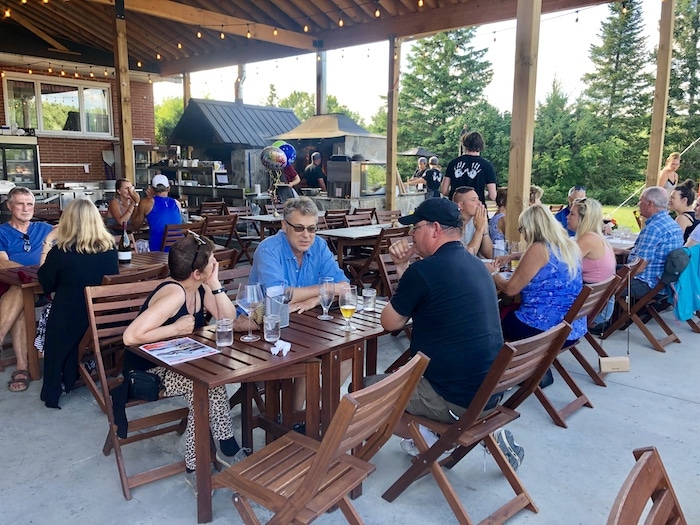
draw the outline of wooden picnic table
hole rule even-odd
[[[39,265],[32,266],[22,266],[0,269],[0,282],[21,287],[23,294],[23,308],[26,328],[28,361],[30,380],[37,380],[41,377],[38,352],[34,345],[36,334],[35,295],[44,293],[37,277]],[[162,252],[133,253],[131,264],[119,264],[119,273],[127,273],[144,269],[158,264],[167,264],[168,253]]]
[[[195,432],[195,448],[197,465],[206,466],[212,463],[210,440],[208,389],[230,383],[253,382],[263,375],[312,358],[321,358],[322,384],[320,412],[321,427],[319,436],[307,426],[308,435],[319,438],[328,427],[340,399],[340,362],[351,355],[355,358],[353,368],[353,383],[361,386],[364,376],[376,373],[377,338],[385,332],[380,323],[381,311],[387,302],[379,300],[374,312],[356,312],[351,321],[356,329],[350,332],[343,331],[344,321],[339,312],[334,314],[334,319],[329,321],[317,320],[320,307],[301,314],[291,314],[289,326],[281,330],[281,339],[291,343],[291,351],[285,356],[273,356],[270,351],[273,345],[261,339],[251,343],[242,342],[237,333],[231,346],[220,349],[222,353],[175,365],[168,365],[136,348],[131,350],[155,363],[193,380]],[[211,478],[208,467],[198,468],[197,485],[197,516],[199,524],[212,521]],[[211,325],[196,331],[191,337],[208,346],[216,347],[215,327]]]

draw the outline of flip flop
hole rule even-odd
[[[21,392],[27,390],[30,381],[29,376],[28,370],[19,369],[14,371],[11,375],[11,379],[7,384],[8,390],[12,392]],[[13,388],[12,385],[19,385],[19,388]],[[16,377],[19,375],[23,375],[25,377]]]

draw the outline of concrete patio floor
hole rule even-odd
[[[583,408],[569,418],[569,429],[556,427],[534,396],[521,406],[521,417],[508,427],[525,450],[525,459],[518,473],[540,512],[521,511],[509,524],[604,524],[619,488],[633,465],[632,449],[652,445],[658,448],[689,523],[700,523],[700,447],[696,446],[700,428],[700,334],[693,334],[686,324],[676,325],[669,311],[664,314],[684,343],[669,345],[665,354],[654,351],[635,326],[629,330],[631,372],[607,375],[607,388],[595,386],[571,357],[564,356],[564,363],[592,401],[595,409]],[[39,401],[40,382],[33,382],[26,393],[10,393],[5,386],[12,369],[0,373],[0,458],[3,471],[0,480],[0,510],[2,523],[25,524],[196,524],[195,497],[182,474],[134,489],[131,501],[123,499],[114,456],[104,457],[101,451],[108,423],[85,387],[61,398],[62,410],[49,410]],[[375,457],[376,471],[364,485],[364,495],[354,502],[366,524],[455,523],[455,518],[431,477],[422,478],[390,504],[380,496],[409,465],[409,458],[400,450],[398,438],[392,438]],[[474,521],[479,522],[513,495],[494,461],[478,447],[447,475]],[[170,434],[153,441],[124,447],[128,469],[183,456],[184,438]],[[218,490],[213,497],[213,524],[241,523],[227,491]],[[403,335],[397,339],[386,335],[380,341],[380,369],[395,359],[408,343]],[[628,332],[618,332],[602,344],[611,355],[625,355],[628,345]],[[570,400],[562,380],[555,374],[555,382],[546,392],[557,404]],[[346,523],[340,511],[323,515],[317,523],[329,524]],[[271,514],[256,506],[260,518],[265,519]],[[259,447],[264,438],[262,432],[255,432]],[[584,342],[582,347],[590,358],[592,351]]]

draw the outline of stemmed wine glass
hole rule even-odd
[[[333,302],[335,292],[335,288],[333,278],[329,277],[324,277],[319,280],[318,292],[320,304],[323,310],[323,314],[317,316],[318,319],[323,320],[332,320],[334,317],[328,314],[329,309]]]
[[[354,330],[350,322],[351,317],[354,315],[357,307],[357,286],[353,285],[342,289],[340,293],[339,300],[340,309],[343,317],[345,320],[345,325],[344,330],[348,332]]]
[[[245,310],[248,317],[251,317],[252,312],[263,302],[263,294],[260,284],[252,284],[240,283],[236,299],[238,305]],[[258,341],[260,337],[252,334],[252,327],[249,322],[249,327],[248,334],[241,336],[241,341],[246,342],[251,342]]]

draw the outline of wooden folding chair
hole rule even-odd
[[[135,271],[103,276],[102,285],[120,284],[138,282],[150,280],[161,280],[166,278],[169,274],[169,268],[167,264],[161,264]]]
[[[284,204],[265,204],[266,213],[271,215],[275,215],[276,213],[282,215],[284,210]]]
[[[345,221],[345,217],[349,212],[349,210],[326,210],[325,215],[326,224],[328,229],[332,229],[341,228],[346,226]]]
[[[381,497],[392,502],[415,481],[428,473],[432,474],[460,524],[472,524],[471,520],[442,468],[452,468],[469,452],[482,441],[502,471],[516,496],[485,519],[482,523],[502,523],[524,508],[537,513],[537,507],[498,445],[492,433],[521,416],[516,410],[535,389],[572,329],[565,321],[549,330],[531,338],[505,343],[500,351],[472,401],[460,418],[450,425],[405,413],[403,418],[420,453],[409,468]],[[504,403],[489,411],[484,410],[489,400],[496,394],[505,392],[511,388],[515,391]],[[439,439],[429,448],[419,430],[419,423],[440,435]],[[440,461],[440,455],[453,448],[456,443],[457,447],[446,459]]]
[[[248,501],[252,500],[276,513],[269,523],[310,523],[334,506],[338,506],[349,523],[363,523],[349,499],[350,492],[361,484],[377,467],[368,462],[391,436],[394,426],[398,421],[429,361],[424,355],[419,353],[405,367],[376,384],[343,397],[334,415],[330,426],[321,442],[294,432],[290,432],[259,451],[214,477],[213,488],[230,488],[234,493],[232,499],[245,524],[259,523]]]
[[[376,207],[372,207],[370,208],[356,208],[352,211],[354,215],[361,214],[369,214],[372,219],[375,219]]]
[[[177,224],[167,224],[163,234],[160,251],[164,251],[186,235],[188,231],[192,231],[198,234],[202,234],[205,222],[203,221],[198,222]]]
[[[62,211],[58,203],[50,202],[52,203],[34,203],[34,212],[33,216],[34,220],[46,222],[53,224],[57,224],[60,218]]]
[[[86,287],[85,294],[89,320],[89,339],[94,351],[96,365],[102,397],[105,401],[109,430],[102,452],[107,456],[114,450],[124,496],[127,500],[131,499],[131,489],[147,483],[185,471],[184,460],[135,474],[128,475],[122,450],[122,446],[172,432],[182,433],[185,429],[188,411],[186,407],[157,412],[138,418],[130,418],[127,438],[117,437],[117,428],[112,407],[111,390],[121,382],[108,376],[108,369],[103,356],[111,363],[118,362],[125,349],[122,342],[122,335],[125,329],[137,315],[146,298],[160,281],[153,281]]]
[[[350,227],[370,225],[372,224],[372,215],[368,213],[362,214],[354,214],[352,215],[348,214],[343,217],[345,227]]]
[[[625,325],[628,321],[632,321],[639,329],[651,344],[652,348],[659,352],[665,352],[665,346],[672,342],[681,343],[680,338],[663,319],[659,314],[657,308],[659,298],[667,285],[660,281],[657,285],[641,298],[635,299],[630,299],[633,303],[628,307],[626,301],[627,297],[620,296],[617,300],[621,307],[621,314],[618,320],[609,328],[604,332],[603,337],[607,337],[618,327]],[[645,314],[656,322],[664,332],[666,336],[659,339],[651,332],[640,316]]]
[[[633,450],[633,455],[637,461],[620,489],[613,505],[607,521],[607,525],[628,525],[640,523],[643,516],[646,514],[645,525],[686,525],[687,523],[672,485],[656,447],[646,447]]]
[[[633,214],[637,224],[640,230],[641,230],[643,226],[641,216],[640,218],[639,210],[633,210]]]
[[[205,219],[202,234],[208,237],[223,249],[228,248],[231,241],[235,236],[238,217],[237,215],[208,215]],[[217,242],[216,237],[224,240],[224,242]]]
[[[239,250],[231,248],[233,249],[220,250],[216,250],[214,253],[215,258],[219,263],[219,269],[220,271],[228,269],[234,267],[238,261],[240,256]]]
[[[239,218],[238,224],[244,227],[243,233],[236,228],[234,231],[235,238],[240,247],[241,255],[244,255],[248,261],[252,266],[253,260],[252,251],[254,250],[253,243],[260,240],[260,232],[254,222],[247,220],[240,220]],[[228,208],[228,213],[239,217],[246,216],[251,216],[252,212],[249,206],[233,206]],[[249,233],[251,224],[254,230],[254,233]]]
[[[620,279],[616,274],[608,279],[599,283],[585,285],[565,316],[564,320],[573,325],[574,321],[584,318],[588,319],[589,325],[607,304],[616,286]],[[533,392],[557,426],[568,428],[565,419],[575,411],[584,406],[593,408],[593,405],[557,357],[552,364],[574,395],[574,400],[558,410],[539,386]],[[578,341],[562,347],[559,354],[569,351],[583,358],[577,348]]]
[[[627,316],[628,305],[626,292],[627,292],[632,278],[638,274],[643,270],[647,263],[644,259],[637,258],[625,264],[618,270],[618,275],[622,276],[619,271],[623,268],[627,268],[623,281],[620,282],[615,293],[615,312],[613,316],[614,321],[606,328],[600,338],[605,339],[617,330],[622,329],[630,322]]]
[[[555,214],[562,210],[564,207],[563,203],[558,205],[550,205],[549,208],[551,213]]]
[[[392,224],[396,221],[402,216],[402,212],[399,210],[376,210],[375,215],[378,224]]]
[[[198,215],[203,217],[224,215],[227,210],[226,203],[223,201],[217,201],[215,202],[203,202],[201,203]]]
[[[359,290],[364,284],[367,279],[371,286],[377,287],[382,281],[382,277],[380,269],[379,256],[388,251],[391,239],[406,236],[409,230],[408,226],[393,228],[383,228],[369,252],[370,256],[353,259],[347,261],[346,268],[351,277],[352,282],[358,285]]]

